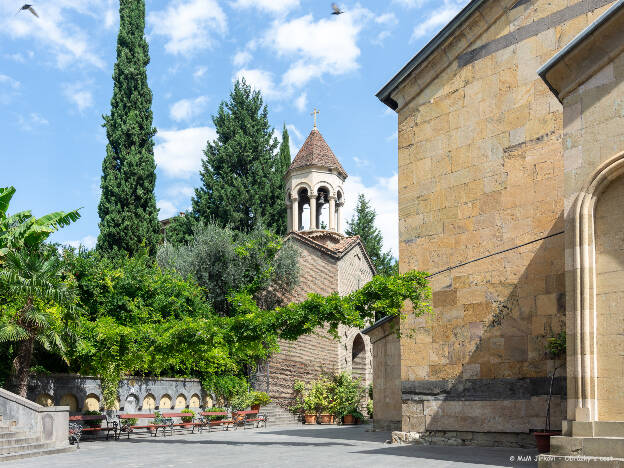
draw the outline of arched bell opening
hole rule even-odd
[[[330,192],[328,188],[324,187],[320,187],[317,191],[317,208],[316,223],[317,229],[329,229],[329,204]]]
[[[307,188],[302,188],[297,192],[298,196],[298,226],[300,231],[310,229],[309,216],[305,216],[310,212],[310,197],[309,192]]]

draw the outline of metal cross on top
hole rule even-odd
[[[316,130],[317,126],[317,114],[318,114],[321,112],[315,108],[313,112],[309,115],[314,115],[314,127]]]

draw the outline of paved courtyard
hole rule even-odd
[[[301,426],[193,434],[183,434],[165,438],[135,437],[130,440],[83,442],[79,451],[71,453],[35,458],[3,464],[5,466],[29,468],[81,466],[92,468],[117,466],[126,468],[141,467],[215,466],[224,467],[256,466],[265,467],[351,467],[439,467],[508,466],[532,467],[537,464],[529,462],[512,463],[509,457],[535,457],[535,451],[530,450],[495,448],[412,446],[392,446],[384,443],[390,438],[390,433],[366,432],[367,426],[338,427],[334,426]]]

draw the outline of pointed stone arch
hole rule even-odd
[[[573,327],[574,335],[568,338],[567,354],[568,378],[574,378],[574,394],[570,396],[575,406],[575,420],[589,422],[609,419],[606,407],[601,413],[601,392],[605,392],[605,382],[600,381],[604,372],[602,362],[614,359],[604,350],[605,330],[600,326],[601,302],[601,283],[604,279],[601,270],[597,268],[597,258],[601,255],[600,248],[607,224],[597,223],[596,214],[605,195],[613,196],[613,189],[624,193],[624,151],[601,164],[588,180],[579,193],[572,209],[574,233],[572,278],[574,287],[573,306]],[[619,275],[624,279],[624,264]]]

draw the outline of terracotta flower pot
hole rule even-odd
[[[315,424],[316,422],[316,415],[314,414],[304,414],[305,424]]]
[[[536,442],[538,453],[546,453],[550,452],[550,436],[556,436],[560,435],[560,432],[554,431],[550,431],[548,432],[534,432],[533,434],[535,438]]]
[[[330,424],[331,422],[331,415],[329,414],[320,414],[318,418],[318,422],[321,424]]]
[[[260,411],[260,406],[259,404],[257,405],[251,405],[251,407],[250,407],[252,411],[258,411],[256,412]]]
[[[343,417],[343,424],[346,425],[352,425],[356,424],[356,421],[354,416],[350,414],[348,414]]]

